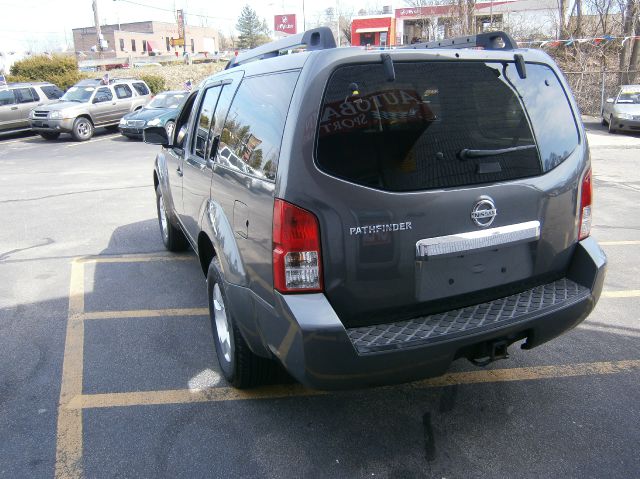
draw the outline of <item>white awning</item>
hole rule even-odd
[[[386,32],[390,29],[387,27],[378,27],[376,28],[362,28],[356,29],[356,33],[365,33],[382,32]]]

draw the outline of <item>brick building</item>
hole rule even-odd
[[[149,21],[143,22],[125,23],[109,25],[101,25],[101,32],[108,45],[101,55],[105,58],[122,58],[171,54],[184,52],[182,46],[173,47],[170,40],[178,38],[178,24],[172,23]],[[206,27],[201,27],[186,25],[185,30],[186,51],[192,53],[217,52],[220,44],[217,30]],[[74,47],[76,52],[81,52],[89,57],[94,56],[91,49],[97,43],[95,27],[73,28]]]

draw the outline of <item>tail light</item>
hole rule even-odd
[[[274,288],[282,293],[299,292],[317,292],[323,289],[321,264],[320,232],[317,217],[308,211],[276,198],[274,202],[273,219],[273,264]]]
[[[592,172],[590,168],[583,178],[581,183],[580,200],[580,216],[578,240],[582,240],[588,237],[590,234],[592,219],[592,213],[591,209],[592,201]]]

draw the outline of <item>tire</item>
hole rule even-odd
[[[234,315],[227,300],[225,286],[218,258],[214,257],[209,266],[207,277],[207,284],[211,325],[218,361],[224,377],[232,386],[241,389],[252,387],[272,382],[278,375],[280,369],[275,361],[255,355],[249,348],[234,321]]]
[[[160,186],[156,187],[156,200],[157,212],[160,230],[164,246],[168,250],[174,252],[184,251],[188,246],[188,242],[183,232],[177,227],[173,225],[167,212]]]
[[[173,132],[175,128],[175,122],[173,121],[168,121],[164,126],[167,133],[168,138],[171,139],[172,137]]]
[[[86,141],[92,138],[94,131],[94,127],[92,123],[88,118],[84,117],[77,117],[73,124],[72,134],[73,138],[77,141]]]
[[[613,127],[613,116],[611,116],[609,117],[608,126],[608,133],[613,134],[614,134],[618,131]]]
[[[55,132],[40,132],[39,134],[43,139],[48,140],[55,140],[59,138],[60,134],[61,133]]]

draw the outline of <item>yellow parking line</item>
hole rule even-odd
[[[601,297],[606,298],[617,298],[640,297],[640,290],[622,290],[620,291],[604,291],[601,293]]]
[[[80,142],[74,143],[67,145],[63,146],[66,148],[79,146],[93,143],[107,140],[112,139],[120,135],[118,134],[113,134],[115,135],[111,135],[98,138],[87,141]]]
[[[100,311],[83,312],[82,319],[86,320],[103,319],[135,318],[158,317],[191,316],[204,316],[209,314],[208,308],[176,308],[172,309],[142,310],[138,310]]]
[[[139,255],[125,255],[103,256],[88,256],[77,260],[84,263],[119,263],[142,262],[165,261],[183,261],[194,260],[197,258],[193,255],[173,255],[169,254],[165,255],[159,254],[154,254],[146,255],[143,254]]]
[[[597,242],[602,246],[606,246],[627,245],[640,245],[640,240],[626,240],[622,241],[603,241]]]
[[[55,478],[82,477],[82,416],[81,411],[68,409],[66,406],[73,398],[82,393],[84,330],[84,325],[81,319],[84,309],[84,266],[81,262],[73,261],[71,268],[70,288],[67,326],[63,360],[61,387],[58,411],[56,451]]]
[[[72,410],[92,408],[126,407],[152,405],[267,399],[321,395],[328,394],[327,392],[308,389],[300,385],[262,387],[252,390],[240,390],[228,387],[210,388],[194,391],[186,389],[181,390],[147,391],[77,395],[65,406]],[[451,373],[439,377],[416,382],[401,386],[389,386],[384,389],[402,389],[406,390],[470,384],[517,381],[617,374],[627,372],[640,371],[640,359],[616,361],[501,369]]]

